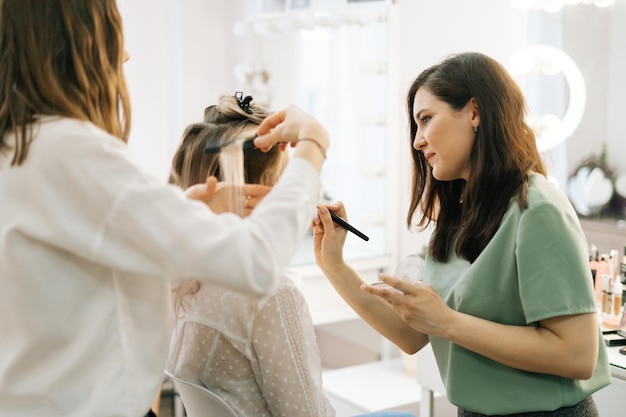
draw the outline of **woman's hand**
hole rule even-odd
[[[304,158],[315,168],[320,171],[326,156],[326,152],[330,144],[328,132],[314,117],[295,106],[290,106],[267,117],[257,129],[257,137],[254,141],[254,145],[265,152],[276,145],[284,148],[288,143],[295,148],[294,157]]]
[[[343,253],[343,249],[346,239],[347,231],[333,222],[329,212],[329,209],[342,218],[346,219],[346,212],[342,202],[336,202],[336,203],[318,206],[318,212],[312,223],[314,251],[316,261],[322,270],[332,269],[344,264]]]
[[[450,308],[433,288],[421,282],[410,282],[388,274],[381,274],[381,280],[394,289],[365,284],[361,286],[363,290],[379,297],[388,303],[402,319],[406,323],[414,329],[424,334],[441,336],[446,326],[455,312]]]
[[[246,200],[246,205],[244,211],[244,217],[249,215],[256,206],[265,196],[269,192],[271,188],[267,186],[254,184],[248,184],[241,186],[237,186],[227,183],[218,183],[216,177],[210,176],[204,184],[198,184],[190,187],[185,190],[186,197],[204,202],[212,211],[218,214],[232,211],[230,207],[235,194],[243,195]]]
[[[536,372],[583,380],[591,377],[595,368],[599,348],[597,319],[595,313],[588,313],[560,316],[542,320],[536,325],[520,326],[498,323],[452,310],[432,288],[420,282],[412,283],[384,274],[381,279],[394,289],[389,289],[363,284],[362,289],[383,299],[392,307],[406,324],[421,333],[445,338],[460,346],[508,366],[531,372]],[[580,337],[581,333],[590,337]]]

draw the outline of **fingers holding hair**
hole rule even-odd
[[[301,139],[306,139],[310,141],[315,141],[321,148],[324,154],[330,143],[328,134],[325,128],[312,116],[306,112],[295,106],[290,106],[282,110],[275,112],[265,119],[259,126],[257,130],[257,137],[254,141],[255,146],[265,151],[278,144],[283,144],[290,143],[292,147]]]

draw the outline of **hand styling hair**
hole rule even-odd
[[[251,103],[249,108],[254,112],[249,114],[240,108],[235,97],[225,95],[220,97],[217,105],[210,106],[205,109],[203,122],[189,125],[184,133],[180,144],[173,158],[172,167],[170,175],[170,183],[176,184],[185,189],[192,185],[205,182],[207,177],[211,175],[217,177],[221,182],[226,179],[219,162],[220,153],[212,154],[204,154],[204,147],[208,145],[214,147],[224,146],[238,139],[242,140],[252,137],[255,129],[270,113],[263,109]],[[243,158],[244,182],[251,184],[273,185],[277,180],[285,163],[287,154],[279,151],[277,147],[267,152],[263,152],[255,148],[243,150]]]

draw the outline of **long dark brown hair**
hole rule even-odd
[[[471,262],[477,258],[495,234],[505,213],[514,197],[522,209],[526,207],[526,190],[529,170],[545,175],[545,169],[537,148],[534,133],[526,122],[527,104],[520,88],[504,67],[494,59],[479,53],[462,53],[449,56],[440,63],[425,70],[413,82],[407,95],[407,106],[410,136],[409,140],[413,163],[412,188],[411,200],[407,216],[407,224],[409,229],[417,217],[417,226],[422,230],[434,222],[434,233],[428,249],[430,255],[437,261],[446,262],[453,248],[457,255]],[[421,88],[425,88],[436,97],[450,105],[453,110],[461,110],[471,98],[475,99],[480,117],[480,125],[470,154],[471,170],[468,180],[438,181],[432,175],[432,171],[422,152],[413,148],[413,141],[417,132],[413,106],[416,93]]]
[[[40,115],[56,115],[88,121],[126,142],[130,129],[130,105],[123,71],[124,53],[122,21],[115,0],[1,0],[0,5],[0,149],[8,149],[4,136],[13,131],[17,137],[13,153],[12,165],[21,164],[26,157],[32,137],[31,124]]]

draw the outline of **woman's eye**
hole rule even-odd
[[[423,125],[424,123],[424,125],[428,123],[428,121],[432,118],[429,116],[425,116],[420,119],[422,123]]]

